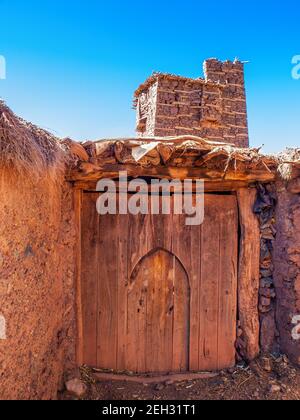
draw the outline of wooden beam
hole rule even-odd
[[[258,305],[259,293],[260,271],[260,230],[258,220],[253,211],[257,195],[257,189],[239,189],[237,195],[239,208],[241,232],[239,272],[238,291],[239,313],[239,317],[246,347],[244,357],[249,361],[254,360],[258,355],[260,350],[259,341],[259,318]]]
[[[225,174],[223,170],[191,167],[177,167],[163,166],[143,167],[138,165],[126,164],[111,164],[97,165],[89,163],[82,163],[80,169],[72,171],[67,177],[68,181],[96,181],[105,178],[118,178],[120,172],[125,171],[129,177],[137,178],[138,177],[149,177],[171,179],[202,179],[212,181],[244,181],[249,183],[254,182],[273,182],[276,178],[276,173],[265,170],[254,170],[248,169],[243,171],[237,170],[228,170]]]
[[[209,372],[202,372],[198,373],[193,373],[173,374],[157,376],[131,376],[123,374],[105,373],[93,373],[93,375],[97,381],[102,382],[112,381],[127,382],[151,384],[163,383],[169,381],[174,383],[179,382],[193,381],[198,380],[211,379],[219,376],[219,373]]]
[[[247,188],[249,184],[244,181],[206,181],[204,185],[205,193],[212,192],[233,192],[239,189],[243,188]],[[96,192],[97,181],[75,181],[74,184],[74,189],[80,189],[84,191],[91,192]],[[118,193],[120,191],[121,185],[117,180],[116,184]],[[195,190],[195,185],[193,185],[193,193]]]

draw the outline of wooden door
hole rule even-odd
[[[197,371],[222,369],[235,365],[235,353],[237,300],[237,273],[238,229],[237,204],[235,196],[205,195],[205,218],[202,226],[185,226],[185,215],[113,215],[99,216],[96,211],[97,193],[84,193],[82,209],[82,251],[81,294],[83,332],[82,349],[85,364],[99,368],[140,373]]]
[[[157,249],[146,256],[139,262],[130,279],[127,295],[127,334],[128,338],[126,352],[136,356],[130,360],[129,370],[140,372],[187,372],[189,367],[189,322],[190,294],[187,274],[181,263],[173,254],[161,249]]]

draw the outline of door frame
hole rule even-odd
[[[260,266],[260,233],[259,222],[253,210],[257,195],[257,190],[255,186],[249,186],[245,185],[241,186],[240,182],[220,182],[209,183],[205,191],[211,193],[230,192],[236,195],[238,204],[240,236],[238,260],[238,319],[245,343],[244,357],[248,362],[254,359],[258,356],[260,349],[259,341],[260,333],[260,328],[258,304],[259,298]],[[76,361],[78,366],[83,366],[83,336],[82,297],[81,260],[81,236],[82,220],[81,216],[83,195],[84,192],[96,192],[96,182],[87,182],[85,185],[82,181],[78,183],[74,182],[74,207],[76,234],[75,249],[75,266],[76,320],[77,326],[76,349]],[[102,173],[99,179],[108,177],[106,173]]]

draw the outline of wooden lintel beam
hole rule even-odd
[[[129,164],[130,165],[111,164],[99,166],[88,164],[88,167],[83,163],[80,170],[75,170],[71,172],[67,178],[70,181],[96,181],[105,178],[118,178],[120,172],[127,172],[128,176],[133,178],[142,177],[148,177],[172,179],[201,179],[214,182],[235,181],[244,181],[248,183],[259,182],[273,182],[276,178],[276,173],[263,170],[252,170],[238,171],[230,170],[225,173],[221,170],[213,169],[190,167],[170,167],[164,166],[148,167],[150,168]]]
[[[218,182],[206,181],[204,185],[204,190],[207,194],[207,192],[232,192],[236,191],[241,188],[247,188],[250,184],[246,182],[242,181],[226,181]],[[97,181],[75,181],[74,184],[74,189],[86,191],[91,192],[95,192],[97,185]],[[117,191],[122,187],[120,185],[117,181]],[[193,192],[195,189],[195,183],[193,186]]]

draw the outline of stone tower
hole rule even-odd
[[[216,59],[209,59],[204,62],[204,72],[205,78],[193,79],[169,74],[155,73],[140,86],[135,93],[135,104],[137,112],[137,132],[139,137],[157,136],[161,137],[185,135],[193,135],[213,141],[227,142],[240,147],[249,147],[249,142],[244,74],[244,64],[238,61],[230,61],[222,62]]]

